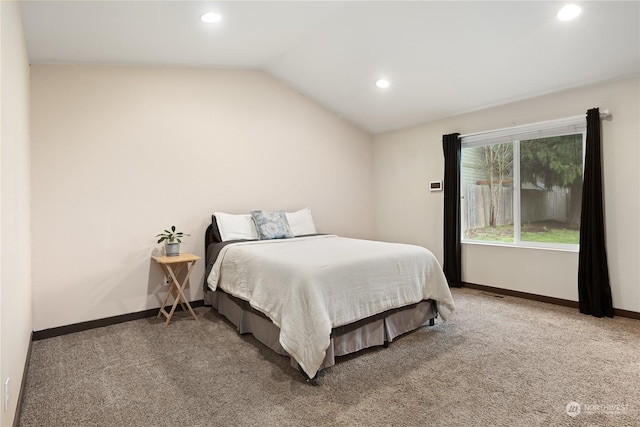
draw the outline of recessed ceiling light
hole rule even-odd
[[[390,85],[389,81],[385,79],[378,79],[375,84],[379,88],[388,88]]]
[[[201,20],[206,23],[213,23],[218,22],[222,19],[221,15],[211,12],[207,13],[206,13],[201,16]]]
[[[577,17],[582,11],[581,7],[574,4],[568,4],[561,8],[557,15],[557,19],[564,21],[568,21],[573,19]]]

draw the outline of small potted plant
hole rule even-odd
[[[189,235],[182,232],[176,232],[176,227],[172,225],[170,230],[165,229],[163,233],[158,234],[156,237],[160,237],[157,243],[165,242],[165,250],[167,256],[175,256],[179,255],[180,242],[182,244],[182,238]]]

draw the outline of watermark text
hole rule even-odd
[[[593,414],[600,414],[613,415],[626,413],[629,408],[629,404],[583,404],[573,401],[566,404],[565,411],[571,417],[577,417],[578,415]]]

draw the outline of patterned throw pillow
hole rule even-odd
[[[258,234],[260,240],[277,239],[289,238],[294,237],[288,222],[284,211],[280,210],[281,211],[251,211],[251,215],[256,226]]]

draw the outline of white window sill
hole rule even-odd
[[[503,243],[499,242],[482,241],[462,240],[461,244],[465,245],[480,246],[485,246],[502,247],[520,249],[530,249],[551,251],[564,252],[568,252],[579,253],[579,245],[554,245],[554,246],[538,244],[528,242],[524,242],[516,245],[516,244]]]

